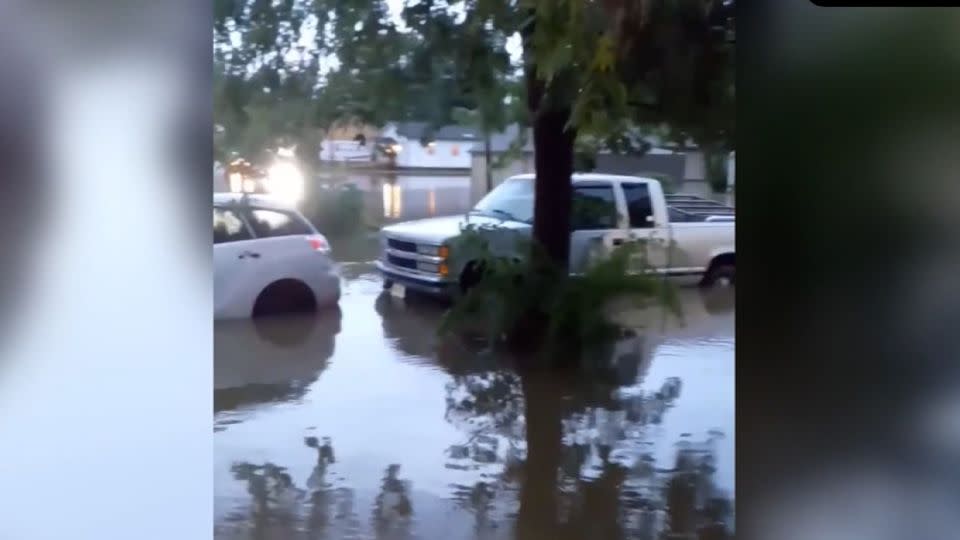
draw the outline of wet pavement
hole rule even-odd
[[[442,307],[429,302],[399,301],[381,293],[381,283],[370,262],[376,246],[359,241],[343,254],[357,262],[343,262],[343,295],[339,310],[308,317],[218,323],[215,330],[215,518],[217,538],[286,539],[375,538],[379,539],[610,538],[725,538],[733,528],[734,464],[734,307],[732,291],[682,291],[685,324],[659,325],[659,318],[651,316],[651,327],[609,348],[607,376],[572,379],[555,375],[517,375],[499,358],[472,352],[451,342],[440,343],[435,334]]]

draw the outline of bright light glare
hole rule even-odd
[[[234,172],[229,175],[230,189],[231,192],[241,192],[243,189],[243,176],[239,173]]]
[[[304,192],[304,179],[302,173],[293,163],[285,162],[280,162],[273,165],[270,169],[268,175],[268,184],[267,188],[270,193],[292,204],[298,203],[302,200]]]

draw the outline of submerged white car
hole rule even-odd
[[[216,193],[213,202],[214,252],[214,319],[237,319],[282,313],[307,312],[336,305],[340,297],[340,279],[327,239],[296,209],[270,196]]]

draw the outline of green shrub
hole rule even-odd
[[[352,184],[343,184],[330,187],[319,187],[308,194],[302,206],[304,215],[324,234],[345,234],[353,232],[362,228],[365,222],[363,192]]]
[[[440,333],[458,332],[478,334],[490,348],[499,346],[536,351],[541,362],[553,365],[570,363],[586,356],[588,352],[623,335],[623,330],[610,319],[610,303],[628,298],[640,306],[664,306],[679,316],[679,308],[674,289],[663,279],[646,272],[650,267],[639,243],[629,243],[598,259],[580,276],[569,276],[567,270],[550,261],[541,246],[515,231],[499,227],[468,226],[451,244],[452,267],[459,268],[469,262],[482,269],[478,282],[456,300],[441,322]],[[503,249],[511,243],[513,249]]]

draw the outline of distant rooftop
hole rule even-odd
[[[477,130],[469,126],[451,125],[437,127],[433,130],[432,137],[435,140],[464,141],[472,141],[479,140],[480,136]],[[429,135],[430,127],[430,123],[426,122],[394,122],[397,134],[408,139],[420,140]]]
[[[503,132],[495,133],[491,136],[491,151],[494,153],[502,153],[507,151],[519,138],[521,134],[521,127],[517,124],[510,124]],[[526,152],[533,152],[533,144],[532,133],[528,128],[527,139],[521,151]],[[479,154],[484,152],[483,144],[479,146],[475,146],[470,150],[471,154]]]

